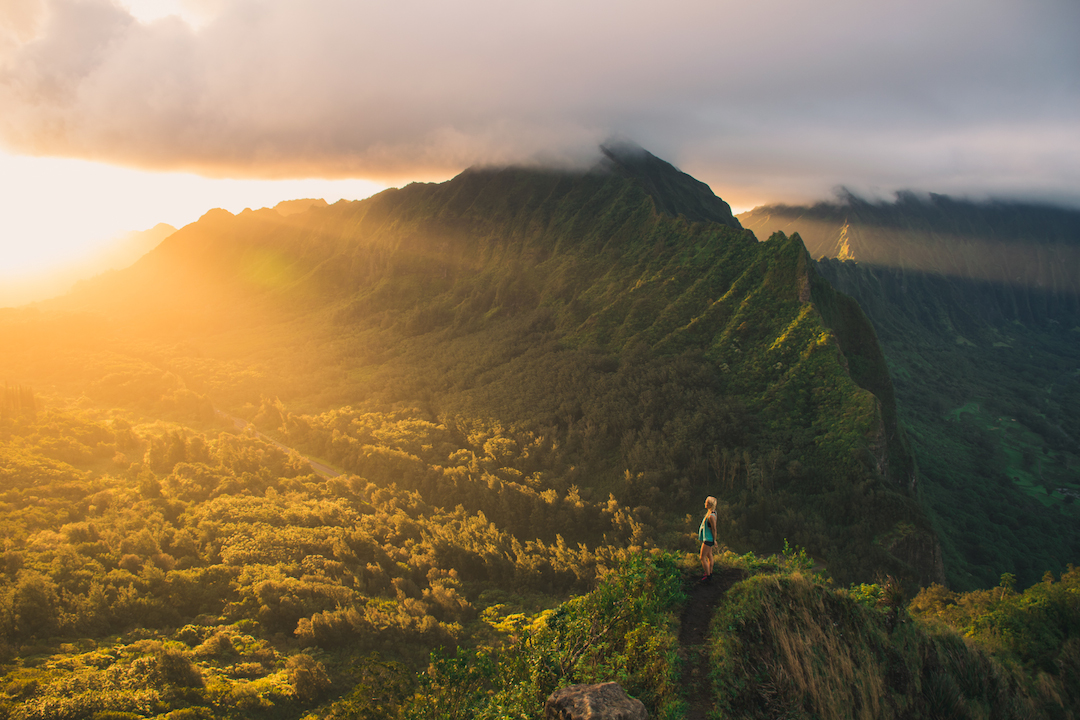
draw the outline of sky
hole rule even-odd
[[[530,163],[589,165],[606,139],[629,139],[707,183],[738,212],[765,203],[828,200],[839,186],[883,198],[902,188],[972,197],[1016,197],[1080,206],[1080,3],[1075,0],[820,0],[668,0],[548,0],[542,3],[471,0],[0,0],[0,278],[82,255],[120,232],[192,222],[212,206],[237,211],[297,197],[358,198],[415,180],[443,180],[477,164]]]

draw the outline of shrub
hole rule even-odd
[[[290,657],[287,662],[286,669],[296,697],[303,703],[315,703],[330,689],[331,683],[323,664],[304,652]]]
[[[177,648],[167,648],[157,655],[158,672],[165,681],[178,687],[187,688],[201,688],[205,684],[202,674],[186,652]]]

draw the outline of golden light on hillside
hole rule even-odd
[[[130,232],[148,230],[163,222],[178,228],[195,221],[211,208],[221,207],[237,214],[247,208],[274,207],[278,202],[300,198],[323,198],[332,203],[342,199],[363,199],[386,187],[367,180],[342,179],[252,180],[213,179],[185,173],[154,173],[73,159],[35,158],[0,153],[0,193],[3,199],[4,231],[0,237],[0,277],[9,291],[0,295],[0,305],[19,304],[60,292],[80,277],[109,269],[95,260],[112,249]],[[65,279],[58,285],[56,280],[58,272]],[[20,292],[10,292],[17,283]]]

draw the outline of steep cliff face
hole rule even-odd
[[[741,215],[742,222],[757,232],[779,228],[798,231],[817,260],[816,269],[834,288],[855,299],[872,322],[887,357],[902,422],[908,426],[923,480],[921,491],[937,518],[951,583],[959,587],[985,586],[1006,571],[1028,583],[1037,581],[1047,566],[1062,570],[1080,551],[1074,500],[1080,489],[1074,469],[1080,450],[1080,324],[1080,212],[1022,204],[957,202],[938,195],[923,199],[903,194],[895,203],[871,203],[848,197],[844,202],[806,207],[768,207]]]
[[[897,419],[894,388],[885,357],[872,324],[855,299],[839,291],[827,281],[814,263],[808,262],[807,273],[814,273],[811,283],[813,300],[821,313],[824,321],[836,335],[853,380],[874,394],[881,404],[882,424],[873,444],[882,474],[911,491],[917,489],[917,473],[911,453]]]
[[[834,334],[845,361],[845,365],[853,380],[876,397],[879,403],[880,421],[869,443],[868,450],[880,475],[915,498],[919,496],[919,473],[908,438],[899,421],[893,384],[887,362],[871,322],[853,297],[838,291],[818,270],[820,266],[810,261],[808,252],[805,257],[806,271],[812,299],[824,322]],[[920,569],[919,581],[922,586],[946,581],[942,549],[935,532],[926,527],[909,526],[895,527],[892,531],[876,538],[889,553],[911,567]]]

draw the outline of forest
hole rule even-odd
[[[342,461],[420,488],[371,483],[353,472],[323,478],[302,457],[246,432],[202,430],[160,421],[136,425],[115,411],[35,409],[38,399],[0,422],[4,554],[0,620],[4,668],[0,712],[11,718],[257,717],[398,718],[537,717],[544,697],[562,684],[617,679],[657,717],[680,718],[687,705],[677,650],[677,614],[698,571],[691,532],[661,539],[647,517],[615,502],[582,499],[580,488],[536,490],[518,467],[538,444],[507,451],[522,439],[475,431],[459,448],[450,430],[402,414],[340,413],[294,420],[306,432],[336,440]],[[1080,709],[1080,571],[1051,574],[1021,593],[1007,574],[996,588],[958,594],[934,583],[911,597],[894,578],[841,586],[803,551],[786,550],[768,558],[726,550],[718,561],[740,577],[714,617],[708,650],[717,669],[711,681],[724,717],[770,717],[812,706],[819,717],[899,717],[933,715],[946,706],[959,716],[979,716],[1004,702],[1000,717],[1054,717]],[[425,501],[449,491],[448,508]]]
[[[441,185],[413,185],[368,199],[292,213],[211,211],[126,270],[98,277],[53,302],[1,311],[0,512],[4,542],[0,597],[0,716],[15,718],[538,718],[547,693],[572,682],[616,680],[659,718],[682,718],[690,708],[678,619],[696,588],[696,527],[705,495],[718,497],[721,570],[731,583],[708,631],[709,685],[715,717],[892,717],[951,716],[1064,717],[1077,711],[1077,575],[1070,565],[1051,563],[1038,583],[1004,572],[988,590],[952,587],[890,369],[866,313],[822,278],[798,235],[776,234],[763,242],[722,218],[726,205],[662,161],[624,164],[613,154],[610,167],[584,174],[517,169],[473,170]]]
[[[806,207],[765,207],[739,217],[759,234],[798,227],[818,269],[837,289],[855,298],[873,323],[895,384],[898,409],[920,464],[924,500],[941,541],[950,586],[967,589],[985,587],[1007,572],[1028,585],[1037,582],[1047,568],[1062,568],[1080,553],[1080,532],[1075,501],[1080,492],[1080,403],[1075,402],[1080,391],[1080,214],[1074,210],[1017,202],[976,202],[904,193],[891,202],[865,200],[849,194],[835,202]]]

